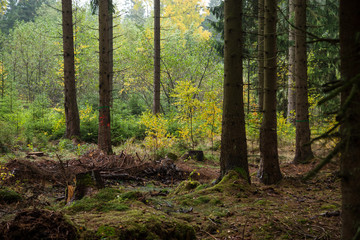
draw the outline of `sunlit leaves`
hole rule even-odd
[[[144,140],[144,145],[154,153],[162,152],[164,149],[171,148],[174,143],[174,140],[172,136],[168,131],[168,127],[169,123],[167,119],[162,114],[154,115],[149,111],[144,113],[141,117],[140,123],[146,127],[146,136]]]

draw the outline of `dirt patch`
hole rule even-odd
[[[35,239],[76,239],[77,235],[76,228],[60,213],[47,210],[33,209],[31,210],[25,210],[20,212],[16,216],[12,221],[1,224],[0,231],[0,239],[8,240]]]

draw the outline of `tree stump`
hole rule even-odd
[[[200,162],[204,161],[204,155],[203,151],[197,150],[189,150],[188,153],[183,156],[184,159],[193,159],[197,161],[202,161]]]
[[[76,184],[75,189],[73,186],[69,185],[67,188],[67,194],[66,201],[67,203],[71,202],[75,200],[79,200],[86,196],[90,195],[94,192],[92,191],[99,189],[104,188],[104,183],[101,177],[99,170],[93,170],[86,172],[77,174],[76,177]]]

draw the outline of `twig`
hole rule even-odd
[[[242,235],[242,239],[244,240],[245,238],[244,239],[245,235],[245,231],[247,223],[248,223],[248,219],[246,219],[243,229]]]
[[[136,155],[139,161],[142,162],[142,161],[139,156],[137,152],[136,151]]]
[[[208,220],[210,220],[210,223],[211,221],[214,225],[218,225],[219,224],[215,222],[209,217],[208,216]]]
[[[208,232],[203,230],[200,230],[203,232],[207,234],[214,239],[217,240],[217,238]]]

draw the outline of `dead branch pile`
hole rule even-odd
[[[57,159],[47,160],[42,159],[28,160],[11,160],[6,166],[14,175],[14,179],[25,179],[28,181],[37,181],[42,180],[60,184],[65,186],[73,180],[77,174],[83,173],[95,170],[100,172],[101,177],[105,180],[117,180],[121,181],[132,180],[137,181],[156,180],[165,183],[170,183],[183,180],[187,177],[189,173],[179,169],[170,159],[163,159],[160,161],[142,161],[137,155],[135,156],[122,152],[118,155],[107,155],[98,150],[93,150],[76,159],[66,160],[62,160],[60,156],[57,156]]]

